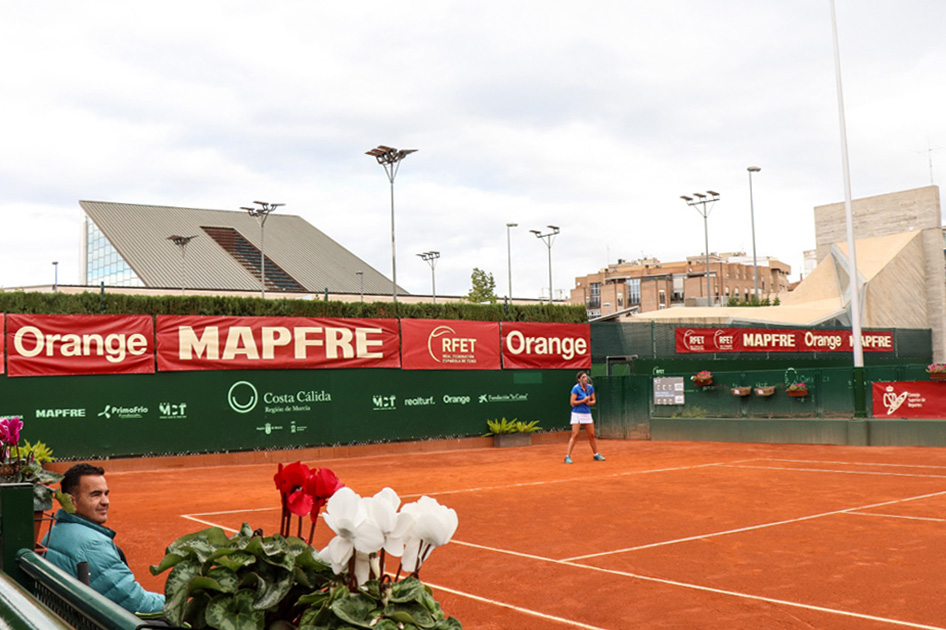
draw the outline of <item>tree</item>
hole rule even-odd
[[[495,281],[491,273],[488,273],[478,268],[474,268],[471,275],[471,279],[472,287],[468,293],[467,300],[473,303],[482,303],[487,302],[494,305],[497,301],[497,297],[495,293]]]

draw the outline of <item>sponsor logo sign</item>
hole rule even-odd
[[[148,414],[149,408],[141,405],[129,406],[114,406],[107,403],[102,410],[96,416],[106,419],[142,419]]]
[[[872,405],[874,418],[942,419],[946,419],[946,388],[943,384],[926,381],[913,381],[909,382],[872,382]]]
[[[522,402],[528,402],[528,393],[511,393],[509,394],[480,394],[478,397],[478,403],[499,403]]]
[[[157,341],[158,369],[162,371],[252,369],[372,368],[395,368],[400,366],[397,320],[379,319],[157,316]]]
[[[12,377],[65,375],[154,373],[154,339],[152,318],[147,315],[64,315],[8,314],[7,319],[6,347],[8,375]]]
[[[402,347],[402,369],[433,369],[438,370],[461,369],[500,369],[499,322],[491,322],[403,319],[401,323]]]
[[[776,352],[853,352],[853,336],[850,331],[838,330],[728,328],[679,328],[675,329],[676,353]],[[862,332],[862,344],[865,352],[894,352],[893,331]]]
[[[313,389],[299,389],[261,392],[254,384],[248,381],[242,380],[233,383],[227,391],[227,402],[231,409],[237,413],[242,414],[249,413],[255,409],[262,403],[263,413],[272,414],[307,412],[311,411],[313,404],[332,402],[332,396],[328,391]]]
[[[373,411],[394,411],[397,407],[397,397],[394,395],[388,395],[378,394],[371,397],[373,408],[372,406]]]
[[[589,369],[591,365],[590,336],[590,324],[531,323],[503,322],[501,326],[502,366],[507,369]]]
[[[35,410],[35,417],[39,419],[86,418],[86,408],[44,408]]]

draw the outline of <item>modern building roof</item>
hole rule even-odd
[[[391,294],[391,280],[324,233],[298,216],[274,212],[266,219],[263,243],[258,220],[245,212],[90,201],[79,201],[83,211],[105,236],[124,261],[147,287],[179,287],[183,284],[190,289],[259,290],[259,255],[262,247],[266,260],[267,291],[288,291],[318,293],[327,289],[334,293]],[[187,244],[183,258],[180,248],[169,240],[171,236],[197,236]],[[399,286],[398,294],[409,294]],[[285,276],[277,276],[279,268]]]

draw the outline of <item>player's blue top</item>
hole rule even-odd
[[[594,388],[590,383],[584,390],[579,382],[572,388],[571,393],[576,395],[576,400],[580,401],[589,397],[594,393]],[[588,404],[582,403],[572,407],[572,411],[576,413],[591,414],[591,409]]]

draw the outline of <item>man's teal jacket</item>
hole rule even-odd
[[[89,563],[90,587],[130,612],[161,612],[165,601],[164,595],[147,591],[136,580],[113,540],[115,531],[60,509],[55,516],[56,523],[43,541],[47,548],[46,559],[73,576],[77,575],[76,564],[84,561]]]

